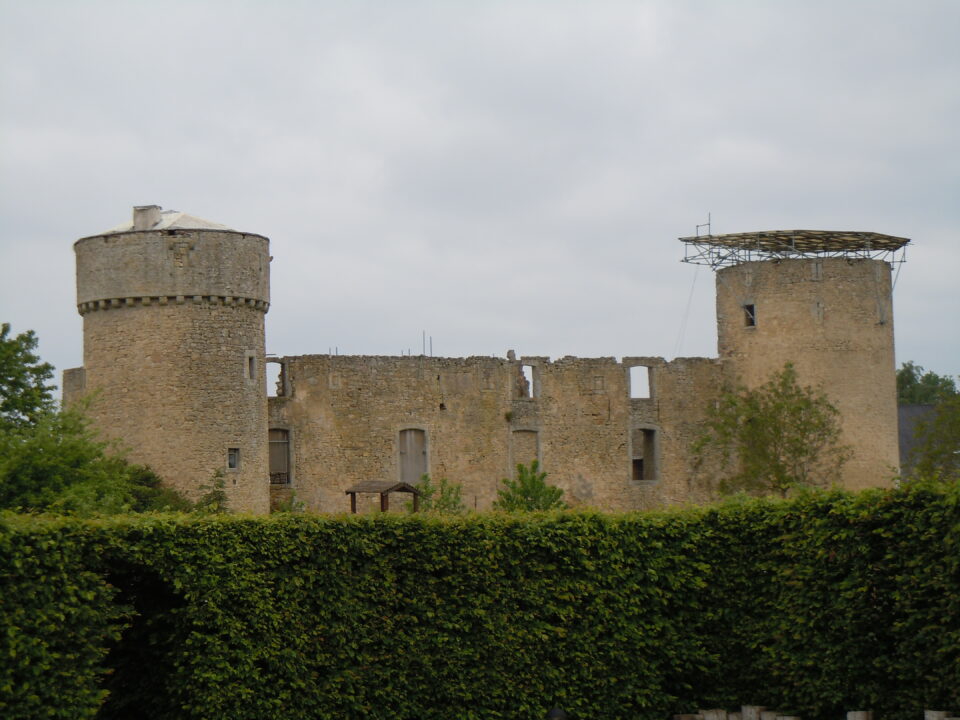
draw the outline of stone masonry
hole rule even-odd
[[[64,398],[68,403],[90,394],[92,417],[104,433],[129,447],[131,460],[151,465],[165,480],[191,497],[199,496],[215,474],[222,475],[233,508],[260,514],[293,496],[313,511],[348,512],[347,488],[370,479],[416,484],[423,472],[461,484],[464,504],[481,511],[492,507],[501,479],[536,458],[573,505],[620,511],[708,501],[715,497],[716,465],[695,466],[690,448],[703,431],[706,412],[726,385],[758,385],[789,361],[795,364],[803,382],[821,387],[842,412],[844,441],[855,449],[845,481],[851,489],[890,483],[898,465],[890,271],[886,261],[835,257],[739,263],[717,272],[719,358],[608,358],[480,357],[458,358],[315,355],[267,358],[264,346],[264,316],[269,306],[269,251],[266,237],[240,232],[194,217],[149,206],[135,209],[132,223],[76,242],[78,308],[84,319],[84,366],[64,374]],[[282,370],[275,397],[267,397],[265,363],[278,362]],[[376,497],[360,495],[360,511],[372,509]]]

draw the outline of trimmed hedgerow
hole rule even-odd
[[[0,512],[0,717],[24,719],[32,718],[69,719],[94,717],[106,694],[99,682],[106,669],[104,662],[109,644],[119,639],[126,613],[122,604],[115,603],[115,593],[96,569],[99,539],[93,528],[64,520],[42,520]]]
[[[846,710],[870,708],[885,718],[914,718],[922,708],[960,708],[960,490],[958,486],[925,487],[919,485],[898,491],[811,493],[789,503],[753,502],[723,506],[707,512],[703,521],[714,526],[716,542],[708,543],[704,561],[722,569],[708,588],[712,613],[698,632],[709,655],[721,661],[704,681],[705,701],[715,705],[763,704],[792,710],[807,717],[841,717]]]
[[[330,517],[284,514],[268,518],[155,516],[98,521],[6,520],[0,538],[0,571],[4,580],[3,650],[1,706],[10,717],[90,717],[108,690],[99,718],[539,718],[554,704],[581,718],[659,718],[698,707],[768,704],[816,718],[869,707],[888,717],[914,717],[919,707],[960,707],[960,490],[914,487],[903,491],[813,494],[791,501],[740,501],[703,509],[612,516],[596,514]]]

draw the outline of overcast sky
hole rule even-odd
[[[867,230],[912,238],[894,293],[897,357],[945,374],[960,375],[960,1],[779,1],[385,2],[268,1],[179,2],[0,0],[0,320],[39,333],[41,354],[59,370],[82,364],[82,321],[75,308],[73,241],[129,220],[132,205],[157,204],[272,238],[272,306],[266,320],[269,353],[418,354],[425,330],[436,355],[580,355],[716,356],[712,272],[682,262],[684,237],[712,213],[714,233],[793,228]]]

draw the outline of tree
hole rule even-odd
[[[160,478],[149,468],[129,463],[115,448],[97,438],[85,414],[86,407],[83,403],[69,409],[56,410],[52,385],[47,384],[53,374],[52,365],[40,361],[35,353],[37,338],[31,330],[11,338],[9,323],[0,325],[0,508],[80,514],[131,512],[165,509],[186,510],[192,505],[172,490],[162,486]]]
[[[723,467],[734,471],[721,479],[720,488],[722,492],[744,491],[759,494],[774,492],[786,496],[793,488],[826,486],[838,480],[843,466],[850,456],[850,448],[840,444],[839,414],[822,392],[798,384],[796,370],[789,362],[782,371],[774,373],[768,382],[751,390],[742,387],[723,393],[718,403],[708,409],[707,430],[693,448],[698,464],[702,463],[711,449],[719,452]]]
[[[918,442],[912,456],[914,477],[947,480],[960,480],[960,395],[955,395],[938,403],[929,416],[919,422],[916,431]]]
[[[0,327],[0,427],[20,427],[33,424],[54,409],[53,386],[46,383],[53,377],[53,366],[40,360],[34,352],[37,345],[37,339],[32,329],[10,338],[10,323],[3,323]]]
[[[926,371],[922,367],[910,361],[904,362],[896,374],[898,404],[935,404],[939,402],[958,395],[958,391],[955,380],[949,376],[941,376],[931,371]]]
[[[539,471],[539,464],[537,460],[533,460],[528,468],[522,464],[517,464],[517,473],[515,481],[505,478],[501,481],[506,486],[498,491],[498,498],[494,505],[494,509],[510,512],[561,509],[568,507],[562,499],[563,490],[546,483],[547,472]]]
[[[0,427],[0,508],[79,514],[133,512],[148,510],[187,510],[191,504],[171,489],[162,487],[159,477],[148,468],[130,463],[119,454],[110,452],[109,444],[97,439],[82,406],[59,411],[48,411],[38,417],[34,424]]]
[[[461,514],[465,512],[465,507],[462,500],[462,485],[450,483],[446,478],[441,478],[439,485],[434,484],[429,474],[423,474],[417,486],[420,494],[418,503],[421,511],[439,514]],[[408,509],[412,509],[412,502],[407,503]]]
[[[205,491],[197,501],[195,505],[195,510],[200,513],[215,514],[230,513],[229,498],[225,489],[225,481],[223,469],[217,469],[213,474],[207,484],[201,485],[200,489]]]

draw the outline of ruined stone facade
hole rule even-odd
[[[316,355],[267,358],[264,348],[264,315],[270,305],[268,239],[150,206],[135,209],[134,223],[76,242],[78,307],[84,319],[84,367],[65,371],[65,401],[95,391],[91,412],[101,430],[129,446],[131,459],[151,465],[171,484],[194,498],[219,470],[234,508],[260,514],[292,496],[316,512],[345,512],[349,507],[345,489],[369,479],[416,483],[423,473],[461,484],[465,505],[482,511],[491,507],[501,480],[518,464],[537,459],[571,504],[607,510],[628,510],[707,501],[715,495],[713,467],[695,467],[690,447],[703,431],[706,412],[726,384],[759,385],[790,360],[804,383],[821,386],[842,413],[844,440],[855,451],[844,480],[851,489],[890,483],[898,466],[890,270],[886,262],[870,258],[820,257],[738,263],[717,272],[718,358],[606,358],[480,357],[458,358]],[[265,363],[278,362],[282,369],[275,397],[267,397]],[[360,509],[370,509],[377,497],[361,498]]]

